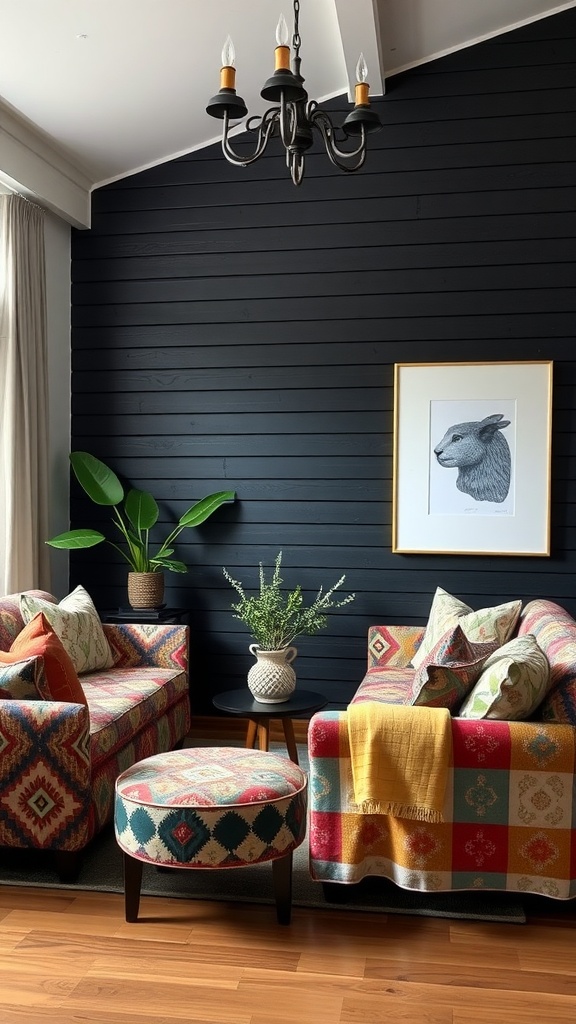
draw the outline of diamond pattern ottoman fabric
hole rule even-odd
[[[223,747],[185,749],[153,756],[131,767],[119,777],[116,784],[115,825],[116,838],[121,849],[135,859],[160,865],[188,868],[222,868],[256,864],[285,856],[301,844],[306,833],[307,776],[298,766],[284,757],[266,752]]]

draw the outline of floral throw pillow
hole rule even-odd
[[[67,651],[78,674],[111,667],[113,663],[113,656],[102,626],[101,620],[90,596],[82,586],[78,587],[57,605],[25,593],[20,597],[20,611],[25,622],[30,622],[38,612],[42,612]]]
[[[456,623],[460,625],[466,637],[473,642],[490,642],[497,640],[497,646],[501,646],[511,638],[517,623],[521,609],[521,601],[517,600],[490,607],[483,608],[476,611],[438,586],[434,596],[428,621],[422,642],[412,659],[412,666],[418,669],[439,641]]]
[[[414,674],[411,704],[445,708],[455,713],[479,677],[486,661],[499,645],[496,640],[475,643],[467,638],[459,623],[446,632]]]
[[[489,657],[485,663],[481,675],[458,712],[459,717],[470,719],[494,719],[508,721],[528,719],[543,700],[549,687],[550,669],[548,661],[533,635],[525,634],[510,641]]]

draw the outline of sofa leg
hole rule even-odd
[[[347,902],[351,891],[355,889],[354,885],[349,885],[331,882],[321,882],[324,896],[327,902],[334,903],[340,903],[342,904]]]
[[[62,850],[60,851],[54,851],[54,860],[59,879],[62,883],[72,883],[76,881],[79,875],[82,863],[82,851],[68,851]]]

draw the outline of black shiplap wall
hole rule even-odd
[[[134,484],[153,491],[168,521],[212,489],[236,488],[239,499],[198,530],[185,534],[177,552],[191,566],[188,576],[168,576],[168,601],[191,609],[194,710],[210,713],[210,695],[245,682],[248,634],[229,612],[234,594],[222,578],[223,564],[250,587],[256,584],[258,561],[270,565],[281,547],[287,586],[300,581],[309,594],[343,574],[357,601],[333,615],[325,633],[298,641],[299,683],[324,691],[335,706],[346,703],[364,672],[367,626],[372,622],[424,623],[437,584],[476,606],[517,597],[548,596],[576,612],[576,500],[575,205],[576,11],[571,10],[396,77],[378,107],[386,130],[372,138],[366,168],[352,177],[334,172],[319,148],[308,156],[305,182],[299,190],[288,181],[282,155],[270,155],[248,170],[231,168],[216,146],[101,189],[94,196],[93,228],[73,238],[73,448],[91,450]],[[551,558],[401,556],[390,553],[393,363],[477,360],[552,359],[555,363]],[[107,546],[73,557],[70,583],[84,582],[101,608],[125,604],[125,569]],[[75,525],[106,523],[73,487],[72,519]]]

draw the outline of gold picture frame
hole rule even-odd
[[[550,501],[553,362],[544,361],[425,363],[399,363],[394,365],[394,422],[392,552],[401,553],[550,556]]]

